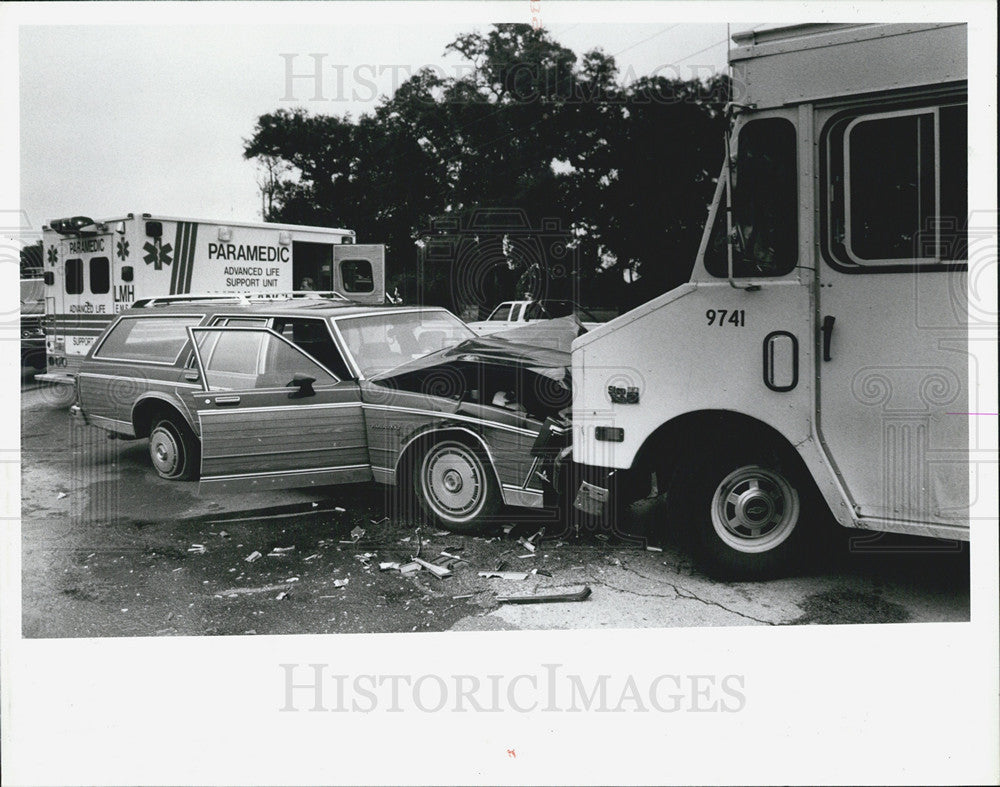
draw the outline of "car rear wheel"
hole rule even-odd
[[[167,416],[155,421],[150,433],[149,444],[150,457],[154,468],[160,477],[170,480],[188,480],[196,477],[199,469],[199,447],[197,439],[186,423],[175,417]]]
[[[469,533],[481,531],[491,516],[497,512],[501,503],[498,485],[491,467],[480,451],[458,440],[445,440],[431,445],[413,467],[413,477],[415,493],[423,511],[442,526],[454,532]]]

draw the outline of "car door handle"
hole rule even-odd
[[[215,404],[223,406],[226,405],[235,405],[240,403],[240,396],[236,395],[227,395],[223,396],[216,396],[214,399]]]
[[[823,318],[821,329],[823,340],[823,360],[827,362],[831,360],[831,346],[833,330],[836,318],[828,315]]]
[[[198,372],[186,372],[184,375],[184,379],[191,382],[197,382],[200,378]]]

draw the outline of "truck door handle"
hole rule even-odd
[[[827,362],[831,360],[831,354],[830,354],[833,330],[836,318],[828,315],[823,318],[821,329],[823,340],[823,360]]]
[[[240,396],[236,395],[227,395],[223,396],[216,396],[214,399],[215,404],[224,406],[227,405],[235,405],[240,403]]]

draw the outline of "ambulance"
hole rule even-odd
[[[52,383],[72,383],[82,358],[113,317],[137,301],[152,298],[182,298],[240,293],[263,297],[277,297],[307,290],[366,304],[384,304],[384,245],[357,245],[354,231],[288,224],[198,220],[130,212],[123,216],[98,221],[82,216],[53,220],[43,228],[46,373],[35,378]]]
[[[574,505],[596,514],[649,492],[651,477],[666,498],[665,528],[688,530],[704,565],[729,576],[762,576],[800,561],[815,544],[823,520],[866,531],[850,540],[852,549],[896,549],[885,532],[940,538],[936,550],[969,539],[970,461],[969,414],[991,407],[970,397],[968,341],[996,341],[995,317],[968,309],[968,277],[996,281],[995,218],[982,221],[987,254],[978,255],[976,274],[968,271],[976,224],[967,195],[967,30],[964,24],[810,24],[736,34],[730,57],[734,89],[725,160],[689,282],[575,339],[572,347],[574,460],[587,479]]]

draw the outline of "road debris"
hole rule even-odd
[[[400,564],[397,562],[380,562],[379,567],[380,571],[395,570],[400,570]]]
[[[290,577],[285,580],[286,583],[291,583],[300,581],[300,577],[294,576],[296,577]]]
[[[245,562],[252,563],[261,558],[263,556],[260,552],[255,550],[249,555],[245,558]]]
[[[201,544],[193,544],[186,550],[190,553],[202,554],[206,552],[206,547]]]
[[[345,513],[346,509],[342,507],[336,505],[333,509],[334,512],[341,513]]]
[[[420,571],[421,567],[419,563],[415,562],[410,562],[399,567],[400,573],[405,575],[415,573]]]
[[[378,520],[370,520],[371,524],[376,526],[384,523],[390,520],[389,516],[385,516]]]
[[[349,577],[344,579],[335,579],[333,582],[334,587],[341,588],[346,587],[349,583]]]
[[[288,597],[289,593],[282,591],[275,597],[275,599],[280,601],[287,597]]]
[[[287,547],[273,547],[267,556],[270,557],[281,557],[285,556],[289,553],[295,551],[296,547],[294,545]]]
[[[313,560],[319,557],[319,553],[314,553],[302,559],[306,562]]]
[[[227,538],[229,535],[227,531],[223,530],[222,530],[217,534],[222,538]]]
[[[68,496],[68,493],[64,492],[59,492],[57,496],[57,499],[62,499]]]
[[[223,590],[212,595],[219,597],[236,597],[242,595],[249,595],[276,591],[285,590],[285,585],[281,584],[274,584],[258,587],[239,587]]]
[[[663,552],[663,548],[650,545],[647,545],[645,548],[646,551],[651,552],[656,552],[661,553]]]
[[[430,572],[439,579],[447,577],[452,575],[451,570],[442,566],[429,562],[418,557],[414,557],[413,562],[417,564]]]
[[[592,592],[589,586],[583,585],[566,588],[541,588],[532,593],[501,596],[497,596],[497,602],[502,603],[520,604],[543,603],[577,602],[586,600]]]
[[[482,571],[477,573],[479,577],[488,578],[497,578],[507,580],[525,580],[531,575],[527,572],[492,571]]]

